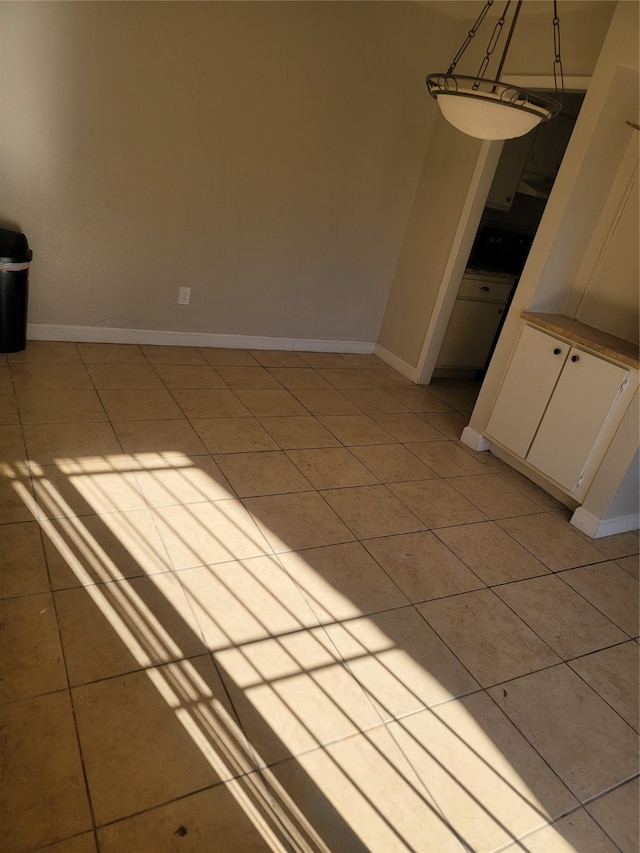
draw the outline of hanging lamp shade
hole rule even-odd
[[[456,128],[468,135],[485,140],[505,140],[525,135],[543,121],[547,121],[561,110],[561,101],[533,92],[494,81],[456,75],[434,74],[427,77],[428,92],[435,98],[445,119]]]
[[[436,99],[443,116],[451,125],[468,135],[485,140],[505,140],[525,135],[539,124],[552,118],[561,111],[562,105],[561,97],[552,97],[501,82],[500,77],[522,5],[522,0],[517,0],[512,20],[495,79],[488,79],[484,76],[500,39],[512,0],[507,0],[505,7],[492,32],[478,73],[475,77],[453,73],[456,67],[495,0],[487,0],[482,11],[446,73],[429,74],[426,79],[429,94]],[[553,68],[557,94],[562,81],[559,21],[557,14],[557,0],[554,0],[553,28],[555,59]]]

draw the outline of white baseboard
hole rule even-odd
[[[178,331],[40,324],[29,324],[27,330],[27,339],[34,340],[163,345],[178,346],[193,346],[243,349],[351,353],[370,354],[374,352],[375,342],[361,341],[284,338],[264,336],[233,335]]]
[[[468,426],[464,428],[460,439],[461,442],[475,451],[487,451],[490,447],[490,443],[484,436]]]
[[[415,383],[416,381],[416,368],[378,344],[375,343],[373,353],[379,358],[406,378]]]
[[[625,532],[637,530],[640,525],[640,514],[636,514],[608,519],[600,519],[582,507],[578,507],[573,514],[570,523],[591,538],[596,539]]]

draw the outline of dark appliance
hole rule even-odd
[[[521,233],[489,227],[484,227],[477,233],[466,269],[504,273],[519,275],[523,269],[533,241],[533,236]]]

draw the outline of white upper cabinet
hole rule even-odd
[[[512,140],[507,140],[504,144],[503,149],[486,202],[487,207],[506,211],[510,210],[524,170],[529,158],[534,139],[534,133],[533,132]]]
[[[544,122],[536,128],[534,141],[522,175],[523,181],[538,189],[541,195],[548,195],[553,185],[575,124],[574,118],[560,114],[548,122]]]
[[[575,118],[561,114],[549,121],[543,123],[526,135],[505,142],[486,203],[487,207],[507,211],[511,209],[516,192],[521,192],[543,198],[548,198],[559,169],[575,123]]]

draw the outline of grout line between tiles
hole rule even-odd
[[[393,611],[400,610],[408,606],[412,607],[418,612],[421,617],[431,629],[435,631],[435,630],[421,613],[417,609],[417,605],[421,602],[410,602],[406,605],[400,606],[372,612],[357,617],[353,617],[354,619],[359,618],[368,618],[376,615],[376,613],[390,612]],[[324,622],[325,623],[318,622],[318,626],[322,630],[324,635],[328,637],[333,646],[335,645],[329,636],[326,630],[327,625],[334,624],[341,624],[345,622],[349,622],[351,620],[335,620],[335,622],[328,623]],[[91,809],[92,822],[94,827],[93,831],[95,836],[96,829],[95,824],[95,819],[93,814],[93,810],[88,789],[87,781],[86,776],[84,764],[84,760],[81,754],[81,760],[83,769],[83,773],[85,773],[85,785],[87,792],[87,796],[88,796]],[[209,651],[196,655],[188,656],[184,656],[182,659],[190,660],[193,657],[199,657],[203,654],[208,654],[212,660],[215,667],[216,667],[216,671],[219,671],[218,665],[215,659],[215,654],[213,651]],[[373,555],[369,555],[372,556],[376,563],[382,570],[385,574],[385,576],[389,578],[402,593],[402,590],[389,573],[385,571],[383,566],[377,561]],[[277,635],[276,634],[274,638],[276,639],[281,636],[287,636],[291,634],[299,633],[304,630],[310,630],[307,628],[301,628],[297,629]],[[170,566],[170,570],[174,575],[180,579],[181,569],[177,569],[173,566],[173,562],[169,560],[168,565]],[[230,702],[231,706],[237,714],[235,707],[232,702],[227,690],[227,686],[226,685],[225,680],[219,672],[221,682],[222,682],[225,691]],[[484,687],[480,686],[478,690],[471,691],[461,695],[470,695],[481,692],[485,692],[488,696],[488,691],[489,687]],[[497,707],[500,708],[501,712],[505,715],[511,724],[515,726],[516,730],[529,742],[515,724],[505,713],[496,702],[492,700]],[[339,439],[338,440],[340,446],[346,449],[350,454],[356,458],[350,449],[350,448],[354,446],[359,446],[357,445],[348,445],[343,442]],[[274,552],[273,548],[271,548],[272,555],[277,561],[279,565],[283,568],[284,567],[280,558],[280,554]],[[79,745],[79,735],[77,726],[77,722],[75,719],[75,708],[72,701],[72,707],[74,715],[74,721],[76,736]],[[320,494],[322,498],[323,497],[321,493],[323,491],[332,491],[332,488],[326,489],[320,489],[312,488],[308,491],[311,493],[315,492]],[[195,793],[197,793],[197,790],[183,796],[176,798],[169,802],[173,802],[185,799]],[[389,444],[404,446],[404,444],[396,439],[392,436],[390,438]],[[334,741],[330,741],[326,743],[336,743],[354,736],[355,735],[348,735],[339,738]],[[158,365],[150,363],[145,353],[141,350],[144,357],[147,362],[155,372]],[[351,671],[348,665],[348,661],[346,661],[336,648],[336,652],[338,653],[340,659],[350,672]],[[347,400],[346,394],[342,393],[346,390],[359,390],[357,389],[345,389],[333,388],[330,390],[334,390],[343,395]],[[548,666],[542,667],[541,670],[545,669],[549,669],[553,667],[560,666],[562,662],[558,662]],[[163,804],[159,804],[156,806],[154,806],[137,813],[135,814],[140,814],[145,812],[152,811],[156,808]],[[147,503],[147,507],[151,513],[155,527],[155,516],[153,512],[154,507],[153,507],[148,504]],[[358,543],[362,547],[364,547],[362,543],[364,541],[359,538],[351,531],[354,536],[354,541]],[[502,683],[506,684],[512,681],[530,674],[531,673],[526,673],[519,676],[514,677],[514,678]],[[212,786],[207,786],[199,790],[207,790],[210,788],[217,787],[221,784],[225,784],[223,781]],[[115,676],[111,676],[107,679],[99,679],[96,681],[110,680],[110,679],[119,677],[124,674],[130,674],[128,673],[123,673]],[[447,649],[453,654],[455,658],[459,660],[457,657],[442,638],[440,638]],[[268,766],[272,766],[275,764],[290,760],[290,757],[287,757],[271,764]],[[317,746],[313,749],[307,751],[313,752],[324,748],[324,744]],[[51,589],[50,593],[55,605],[55,592],[60,591]],[[62,650],[64,656],[64,647],[62,644],[62,639],[60,635],[60,627],[58,623],[58,630],[60,638],[60,642]],[[67,670],[66,658],[65,660],[65,672],[67,680],[67,684],[69,684],[68,669]],[[118,823],[123,821],[121,820],[126,820],[133,815],[126,816],[128,817],[118,819],[117,821],[113,821],[110,823]],[[165,384],[164,386],[174,400],[176,398],[173,396],[172,389],[168,388]],[[454,593],[447,596],[440,596],[437,598],[447,598],[452,596],[450,595],[460,595],[466,593]],[[388,487],[389,484],[381,483],[392,496],[393,493]],[[597,565],[602,562],[606,562],[609,558],[604,558],[604,556],[602,560],[590,565]],[[310,416],[313,417],[316,422],[321,423],[318,416],[314,416],[310,411]],[[294,390],[286,388],[284,389],[293,396],[295,396]],[[450,699],[444,701],[447,702],[455,701],[462,697],[453,697]],[[193,614],[193,608],[191,602],[187,596],[189,607]],[[361,684],[361,688],[371,703],[369,695],[366,690],[365,691]],[[279,494],[285,494],[292,495],[299,494],[296,492],[285,492]],[[72,691],[71,687],[67,686],[67,691],[71,698]],[[311,369],[320,376],[323,375],[310,366],[307,369]],[[447,436],[443,435],[443,441],[452,441]],[[201,634],[202,633],[199,622],[196,618],[195,624],[197,624]],[[350,529],[349,525],[348,525],[338,516],[347,529]],[[325,504],[329,506],[330,509],[337,515],[333,509],[325,499]],[[488,585],[484,584],[481,578],[478,579],[482,582],[485,588],[492,588]],[[107,417],[107,422],[113,427],[111,419]],[[337,488],[343,488],[347,489],[352,488],[359,488],[357,487],[352,487],[346,486],[348,487],[334,487]],[[477,577],[478,577],[474,571],[470,567],[466,567]],[[187,422],[191,424],[191,420],[185,416],[184,418]],[[424,530],[418,532],[426,532],[430,529],[424,526]],[[382,365],[380,368],[371,368],[374,369],[386,369],[386,366]],[[621,787],[619,786],[626,783],[624,781],[613,787]],[[176,399],[176,403],[184,415],[184,411],[179,405]],[[517,618],[525,624],[524,620],[516,614]],[[375,389],[359,389],[362,390],[385,390],[377,388]],[[440,528],[436,528],[431,531],[437,535],[437,530]],[[524,548],[531,553],[522,543],[517,543]],[[164,662],[163,663],[155,664],[153,667],[162,666]],[[579,805],[571,811],[577,811],[581,806]],[[360,683],[352,672],[352,675],[358,684]],[[272,375],[270,369],[265,367],[265,370]],[[298,551],[302,550],[303,551],[307,549],[292,549],[292,551]],[[122,447],[122,443],[120,439],[118,435],[118,442]],[[280,448],[280,452],[286,452],[285,448]],[[248,644],[243,643],[238,646],[233,647],[241,647]],[[274,452],[272,451],[250,451],[253,452]],[[397,534],[388,534],[391,535],[395,535],[399,536],[404,534],[399,533]],[[369,537],[373,539],[380,538],[386,538],[384,537]],[[258,421],[258,417],[252,416],[254,420]],[[368,417],[371,415],[364,412],[362,413]],[[244,500],[237,499],[243,504],[244,506]],[[383,725],[387,726],[387,722],[386,724],[383,719],[382,721]],[[42,539],[42,530],[40,527],[40,535]],[[519,541],[514,538],[516,537],[511,537],[515,542]],[[47,563],[47,572],[49,573],[48,561]],[[495,584],[492,586],[500,586],[503,584]],[[296,586],[301,594],[304,594],[300,590],[300,588]],[[294,370],[299,368],[283,368],[286,369],[292,369]],[[489,473],[495,473],[493,472],[482,472],[482,474]],[[454,526],[459,526],[457,525],[446,525],[447,527]],[[426,599],[427,601],[436,600],[438,599]],[[214,365],[210,365],[214,370],[216,369]],[[510,536],[507,530],[503,532]],[[85,686],[84,685],[75,685],[74,687]],[[236,561],[230,560],[224,562],[234,562]],[[491,689],[497,685],[490,685]],[[433,707],[440,704],[445,704],[444,703],[437,703]],[[271,369],[284,369],[280,368],[275,367]],[[208,455],[212,457],[213,456],[209,451]],[[320,547],[332,547],[330,546],[317,546]],[[254,642],[259,642],[262,640],[251,641]],[[419,713],[422,711],[411,712],[414,713]],[[235,393],[235,389],[228,389],[231,390]],[[164,546],[164,542],[161,537],[161,541],[163,542],[163,548]],[[184,590],[181,582],[180,587]],[[438,479],[444,479],[446,478],[438,477]],[[254,522],[255,524],[255,519],[252,513],[252,518],[254,518]],[[344,368],[347,369],[357,369],[355,368]],[[471,476],[469,475],[458,475],[461,476]],[[613,645],[623,645],[621,643]],[[258,768],[258,773],[260,773],[260,768]],[[252,770],[253,771],[248,771],[251,773],[256,772]],[[391,391],[387,391],[387,393],[392,393]],[[404,719],[402,717],[395,719]],[[130,580],[125,578],[124,581]],[[409,512],[412,512],[408,507]],[[446,548],[446,543],[443,543]],[[372,417],[371,419],[375,422],[375,421]],[[142,575],[143,577],[149,575]],[[598,797],[603,795],[601,793]],[[420,414],[418,413],[411,413],[414,414]],[[435,393],[434,396],[438,396]],[[428,412],[423,414],[429,414]],[[239,452],[245,452],[244,450]],[[433,477],[428,479],[434,479]],[[417,521],[421,521],[418,518]],[[460,561],[463,563],[464,565],[464,561]],[[563,571],[562,569],[557,571]],[[105,582],[111,582],[110,580]],[[316,615],[314,610],[314,616]],[[89,683],[95,683],[94,681]],[[408,717],[413,714],[409,714]],[[109,823],[104,825],[110,825]],[[304,389],[298,389],[301,390],[306,390]],[[311,390],[316,390],[314,389],[308,389]],[[366,464],[364,467],[367,468]],[[507,583],[512,583],[510,582],[504,582]],[[595,655],[596,651],[593,652]],[[248,390],[253,390],[252,388]],[[70,588],[75,588],[74,586]],[[463,663],[460,661],[461,665]],[[151,666],[147,668],[152,668]],[[535,671],[540,671],[539,669]],[[302,752],[298,754],[303,754]],[[394,497],[398,497],[394,495]],[[185,571],[189,569],[185,569]],[[146,504],[146,498],[145,501]],[[169,663],[169,661],[166,662]],[[377,715],[380,716],[380,714]],[[236,389],[237,390],[241,389]]]
[[[72,715],[76,746],[80,761],[85,792],[94,838],[96,838],[96,822],[94,806],[89,786],[84,753],[81,740],[75,704],[69,674],[67,659],[58,613],[56,598],[53,591],[49,591],[56,620],[56,627],[67,686],[66,690]],[[51,588],[51,577],[48,559],[44,550],[44,557]]]

